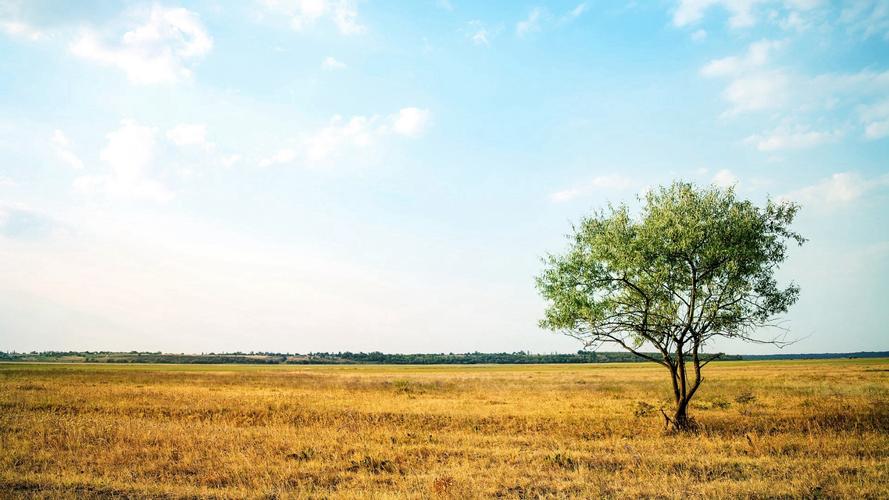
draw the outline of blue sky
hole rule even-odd
[[[791,255],[780,276],[800,283],[803,297],[787,317],[795,352],[889,350],[889,223],[889,4],[880,1],[758,0],[669,0],[646,2],[463,2],[456,0],[393,2],[330,0],[154,3],[0,1],[0,349],[136,349],[191,352],[236,350],[440,352],[491,351],[573,352],[577,342],[536,328],[544,306],[532,286],[543,254],[563,249],[571,222],[609,202],[633,202],[646,188],[678,179],[729,186],[759,203],[770,197],[795,200],[804,206],[796,227],[811,241]],[[760,346],[721,344],[712,347],[733,352],[771,352]]]

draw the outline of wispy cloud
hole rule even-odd
[[[2,0],[0,3],[0,33],[16,40],[31,42],[38,42],[47,40],[53,38],[53,32],[35,24],[33,19],[29,19],[28,13],[33,14],[34,9],[30,2],[26,2],[19,0]]]
[[[857,0],[845,2],[831,2],[823,0],[676,0],[672,18],[674,26],[681,28],[692,27],[704,22],[706,17],[714,12],[728,14],[728,26],[733,30],[749,30],[763,23],[789,34],[799,33],[814,29],[822,33],[830,32],[859,39],[880,38],[889,41],[889,9],[884,0]]]
[[[540,31],[540,26],[542,11],[540,8],[533,8],[525,19],[518,22],[515,29],[517,37],[523,37],[531,33]]]
[[[490,46],[492,42],[502,31],[502,26],[490,27],[485,23],[479,20],[472,20],[467,23],[468,28],[467,33],[467,38],[469,38],[473,44],[480,46]]]
[[[348,66],[346,64],[328,55],[322,62],[321,66],[323,70],[328,71],[335,71],[344,69]]]
[[[313,26],[321,19],[328,19],[342,35],[355,35],[365,33],[368,29],[357,20],[359,15],[355,2],[348,0],[262,0],[261,2],[268,11],[288,17],[292,28],[297,31],[302,31]]]
[[[637,185],[633,180],[625,176],[618,174],[609,174],[611,175],[598,176],[588,181],[575,186],[552,193],[548,196],[552,202],[559,203],[571,201],[577,198],[585,196],[600,190],[626,190]]]
[[[889,137],[889,98],[880,101],[863,105],[859,107],[859,114],[860,120],[865,128],[865,137],[871,140],[875,140]]]
[[[734,76],[754,71],[768,63],[774,52],[782,48],[786,43],[782,41],[770,40],[765,39],[750,44],[745,55],[741,57],[733,56],[712,60],[701,69],[701,74],[707,77],[713,77]]]
[[[717,172],[713,177],[712,182],[718,186],[723,187],[728,187],[737,185],[739,181],[738,177],[734,173],[727,169],[722,169]]]
[[[430,120],[430,113],[428,109],[422,109],[414,107],[400,109],[397,114],[390,118],[392,122],[392,129],[397,134],[412,138],[416,138],[423,134]]]
[[[207,140],[207,125],[200,123],[184,123],[179,124],[167,131],[166,136],[172,143],[178,146],[196,146],[207,151],[211,151],[215,148],[215,144]]]
[[[722,94],[728,105],[722,117],[730,118],[739,116],[769,113],[769,120],[777,123],[771,129],[746,136],[745,142],[764,152],[780,150],[801,149],[838,141],[848,135],[860,135],[873,140],[889,137],[889,71],[876,71],[869,69],[854,72],[807,75],[798,70],[775,64],[774,55],[788,46],[788,41],[760,40],[749,45],[744,54],[712,60],[701,68],[700,73],[706,78],[724,78],[727,82]],[[855,122],[860,124],[861,129],[855,130]]]
[[[822,2],[818,0],[678,0],[677,5],[673,12],[673,24],[678,27],[690,26],[700,22],[709,11],[715,8],[720,9],[728,13],[728,23],[731,28],[736,29],[751,28],[764,19],[768,20],[780,26],[785,24],[789,28],[797,27],[804,22],[803,15],[817,8]]]
[[[817,207],[820,210],[827,210],[855,202],[869,193],[889,187],[889,175],[885,174],[877,177],[867,178],[855,172],[843,172],[833,174],[832,176],[817,183],[785,194],[779,197],[780,200],[790,200]]]
[[[588,7],[585,2],[579,4],[570,11],[568,13],[566,16],[567,19],[572,20],[577,18],[581,16],[588,11]]]
[[[725,100],[729,102],[730,108],[725,112],[728,116],[774,108],[786,102],[790,88],[790,77],[785,71],[767,67],[773,54],[784,46],[783,41],[761,40],[749,45],[744,56],[730,56],[710,61],[699,70],[704,77],[713,78],[729,78],[729,82],[723,93]]]
[[[824,131],[815,131],[803,126],[795,127],[780,127],[763,134],[755,134],[746,138],[744,142],[753,145],[760,151],[766,152],[793,149],[802,149],[809,148],[839,140],[843,135],[842,130]]]
[[[81,160],[72,150],[73,143],[62,130],[56,129],[53,133],[51,140],[52,147],[58,159],[72,168],[79,169],[83,168],[83,163]]]
[[[0,31],[13,38],[22,39],[34,42],[43,40],[49,36],[41,30],[21,21],[0,20]]]
[[[299,139],[295,145],[279,149],[274,153],[260,160],[259,165],[264,166],[293,163],[299,160],[309,165],[325,164],[356,152],[371,150],[379,145],[386,138],[394,135],[412,139],[422,136],[430,122],[431,114],[429,110],[413,107],[406,107],[393,114],[383,117],[376,115],[358,115],[347,118],[337,115],[331,118],[328,124],[315,132]]]
[[[259,165],[263,167],[279,164],[287,164],[292,162],[297,159],[298,156],[296,150],[289,148],[284,148],[276,151],[275,153],[260,160]]]
[[[856,0],[858,1],[844,3],[839,19],[840,23],[847,27],[852,33],[856,33],[865,38],[878,37],[889,42],[889,7],[884,0]]]
[[[164,185],[152,177],[155,155],[155,149],[157,132],[154,128],[143,126],[132,120],[123,120],[119,129],[106,134],[107,143],[100,153],[100,158],[110,169],[106,174],[84,176],[76,179],[74,187],[81,193],[102,195],[117,198],[163,202],[169,201],[173,196],[172,192]]]
[[[139,24],[127,31],[116,41],[108,42],[101,35],[86,29],[70,46],[71,53],[82,59],[117,68],[124,72],[132,83],[143,84],[174,83],[191,77],[193,62],[209,53],[213,46],[213,41],[201,22],[197,14],[184,8],[169,8],[155,5],[149,9],[137,11],[132,15]]]

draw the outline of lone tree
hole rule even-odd
[[[737,196],[733,188],[699,188],[690,183],[676,182],[647,193],[640,217],[634,217],[625,205],[610,207],[582,220],[569,236],[570,248],[562,255],[547,255],[543,272],[537,278],[537,287],[548,304],[541,326],[582,340],[587,348],[597,349],[604,344],[615,344],[637,356],[664,366],[670,373],[675,404],[673,416],[663,415],[676,431],[695,427],[686,410],[702,381],[702,368],[720,355],[703,353],[704,345],[718,337],[784,346],[780,335],[766,340],[755,336],[763,327],[779,327],[775,316],[785,312],[799,297],[799,287],[792,283],[782,289],[773,276],[787,255],[787,242],[802,245],[806,240],[789,228],[800,206],[792,203],[768,201],[763,209]]]

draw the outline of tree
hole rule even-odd
[[[789,228],[800,206],[789,202],[768,201],[763,208],[738,198],[733,188],[699,187],[689,183],[678,182],[648,192],[644,197],[640,216],[634,217],[626,205],[612,206],[583,219],[568,237],[571,245],[566,253],[544,257],[544,269],[537,279],[537,288],[548,303],[541,326],[582,340],[587,348],[597,349],[604,344],[615,344],[639,357],[663,365],[670,373],[675,406],[672,418],[663,414],[675,431],[693,428],[695,423],[688,415],[688,405],[703,381],[702,369],[720,355],[704,353],[704,346],[719,337],[784,346],[783,334],[762,340],[757,335],[766,328],[782,328],[776,318],[798,300],[799,288],[793,283],[781,288],[773,275],[787,256],[787,242],[802,245],[806,239]]]

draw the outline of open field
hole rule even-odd
[[[657,407],[668,404],[667,372],[654,365],[406,366],[244,366],[0,364],[0,490],[11,496],[107,496],[184,497],[303,496],[326,497],[627,497],[889,497],[889,359],[712,363],[691,412],[703,429],[698,435],[665,435]]]

